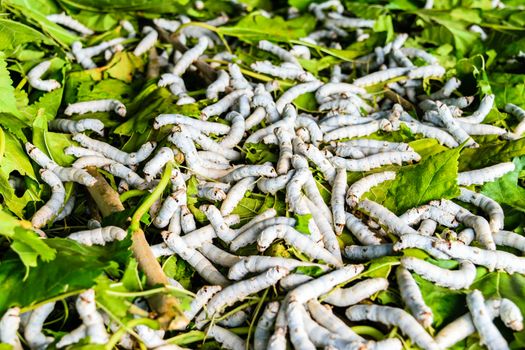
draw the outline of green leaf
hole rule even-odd
[[[5,53],[0,51],[0,112],[9,113],[14,115],[18,115],[17,105],[15,96],[14,91],[13,83],[10,77],[5,59]]]
[[[242,40],[253,42],[261,40],[266,40],[284,42],[289,42],[290,40],[297,39],[307,36],[309,32],[314,29],[316,22],[315,18],[311,15],[305,15],[289,20],[285,20],[281,17],[277,16],[269,18],[259,14],[253,13],[242,18],[238,23],[233,26],[223,26],[218,28],[218,33],[227,36],[235,36]]]
[[[163,269],[167,276],[177,281],[186,289],[190,289],[192,284],[192,278],[195,272],[193,268],[183,260],[177,258],[174,254],[165,261],[163,265]]]
[[[309,223],[312,218],[312,214],[299,215],[295,214],[294,217],[297,221],[296,222],[295,229],[300,232],[305,234],[310,235],[311,233],[309,229]]]
[[[525,212],[525,189],[518,184],[519,175],[525,165],[525,157],[520,158],[515,158],[513,162],[516,166],[515,170],[492,182],[484,184],[481,190],[481,193],[495,200],[501,204],[505,204],[520,211]]]
[[[393,181],[386,182],[378,186],[380,191],[387,188],[376,200],[384,205],[393,212],[399,214],[411,208],[427,203],[432,200],[444,198],[455,198],[459,193],[459,189],[456,182],[458,169],[458,160],[460,149],[454,149],[434,154],[423,160],[418,164],[401,168]]]
[[[137,11],[146,11],[152,13],[181,13],[186,10],[185,6],[191,1],[187,0],[177,0],[173,1],[155,0],[59,0],[60,3],[74,8],[99,12],[114,12]]]
[[[319,276],[325,273],[325,272],[321,267],[317,266],[300,266],[296,268],[295,268],[293,272],[296,273],[310,276],[315,277]]]
[[[21,45],[32,42],[33,43],[37,42],[38,43],[42,42],[48,45],[54,45],[54,42],[44,35],[36,30],[19,22],[12,21],[8,19],[0,19],[0,33],[3,33],[0,37],[0,50],[5,52],[9,57],[9,53],[20,47]]]
[[[374,32],[386,32],[387,36],[386,40],[388,42],[393,40],[395,35],[392,19],[392,17],[388,15],[382,15],[375,19],[376,21],[373,28]]]
[[[463,149],[459,158],[459,171],[464,171],[477,169],[512,160],[513,158],[525,155],[525,138],[520,138],[520,139],[509,141],[499,141],[480,145],[480,148],[469,148]]]
[[[141,59],[131,53],[125,52],[117,52],[108,64],[108,69],[105,71],[110,77],[121,80],[127,83],[131,83],[134,74],[136,70],[142,69],[143,63]]]
[[[262,164],[268,162],[276,162],[278,158],[278,153],[274,150],[272,150],[272,146],[261,143],[246,143],[242,146],[244,146],[247,161],[253,164]]]
[[[96,279],[94,289],[97,303],[102,306],[103,309],[115,318],[121,319],[127,316],[127,311],[132,304],[132,298],[113,295],[110,292],[129,292],[125,285],[119,283],[115,283],[105,275],[102,274]]]
[[[18,257],[8,256],[2,261],[2,269],[0,269],[0,313],[4,312],[7,308],[17,305],[24,307],[66,293],[90,287],[94,284],[96,279],[103,271],[114,267],[119,264],[124,264],[130,255],[129,247],[132,241],[126,240],[103,246],[85,246],[68,239],[52,238],[45,241],[48,246],[57,251],[55,259],[48,262],[41,262],[35,267],[30,269],[26,278],[24,279],[24,266]]]
[[[361,274],[365,277],[378,278],[388,278],[391,272],[392,266],[399,265],[399,257],[393,256],[386,256],[374,259],[369,262],[368,269]]]
[[[130,291],[138,291],[142,290],[142,282],[139,276],[138,266],[138,262],[135,258],[131,258],[128,263],[125,270],[121,281],[126,289]]]
[[[35,232],[21,227],[16,227],[14,231],[13,240],[11,247],[19,256],[26,268],[37,266],[37,260],[39,256],[45,262],[54,260],[56,251],[48,246],[45,241],[38,237]]]

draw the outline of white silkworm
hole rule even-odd
[[[245,177],[232,186],[223,202],[222,203],[220,209],[220,213],[223,215],[227,215],[231,213],[237,206],[244,197],[247,191],[252,191],[255,186],[256,177]]]
[[[180,207],[178,207],[173,214],[169,221],[168,227],[168,231],[174,234],[179,235],[182,233],[182,223],[181,225],[182,219],[182,211]]]
[[[352,100],[348,99],[339,99],[341,98],[329,101],[322,104],[318,107],[319,111],[329,111],[329,113],[341,113],[360,116],[361,114],[358,106]]]
[[[375,154],[359,159],[347,159],[336,156],[330,158],[330,161],[334,166],[344,168],[351,172],[367,171],[387,165],[395,164],[400,165],[405,162],[418,162],[421,158],[418,153],[411,151],[403,152],[393,151],[391,152],[386,152]]]
[[[80,294],[76,302],[76,309],[86,328],[86,335],[90,337],[91,343],[98,344],[105,344],[109,341],[109,337],[105,327],[102,315],[96,310],[95,293],[93,289],[88,289],[88,290]]]
[[[209,99],[214,99],[218,98],[219,94],[220,93],[226,91],[226,88],[229,86],[230,82],[230,77],[226,70],[219,70],[217,75],[217,79],[207,87],[206,93],[206,97]]]
[[[157,41],[158,37],[158,32],[153,28],[149,26],[144,26],[142,32],[144,34],[146,34],[144,38],[138,43],[133,52],[134,56],[140,56],[149,51],[151,49],[150,48],[154,47]]]
[[[259,142],[266,136],[274,133],[274,130],[279,127],[283,127],[290,128],[294,125],[297,117],[297,112],[293,105],[287,104],[284,108],[282,114],[283,118],[278,121],[273,123],[266,127],[258,130],[254,132],[246,139],[245,143],[255,143]]]
[[[401,260],[402,266],[416,273],[425,279],[431,281],[437,285],[440,286],[451,289],[468,289],[476,277],[476,268],[470,261],[461,261],[458,270],[450,270],[439,267],[424,260],[418,259],[414,257],[403,257]]]
[[[459,118],[463,122],[478,124],[482,123],[492,108],[494,104],[495,99],[495,95],[489,94],[482,99],[478,108],[471,116]]]
[[[525,252],[525,237],[521,235],[514,232],[500,230],[493,234],[494,242],[499,245],[510,247],[520,250],[521,252]]]
[[[307,302],[308,309],[314,320],[338,337],[347,341],[363,340],[363,338],[358,335],[347,325],[340,319],[334,315],[330,308],[323,305],[316,299],[312,299]]]
[[[317,147],[311,144],[307,145],[300,139],[297,137],[293,137],[293,147],[296,154],[302,155],[316,165],[323,174],[324,178],[330,183],[332,183],[336,174],[336,170],[329,160],[327,158],[324,153],[320,151]]]
[[[211,325],[206,331],[207,336],[211,337],[221,344],[222,348],[230,350],[245,350],[245,341],[240,337],[234,333],[226,329],[216,325]]]
[[[224,220],[223,215],[219,209],[213,205],[202,205],[199,209],[204,213],[210,222],[216,233],[219,238],[225,242],[229,243],[236,237],[236,233],[226,224]],[[229,195],[232,191],[231,189]]]
[[[438,64],[438,60],[432,55],[428,53],[424,50],[415,48],[411,48],[403,47],[405,48],[400,48],[401,52],[407,56],[408,57],[416,57],[421,59],[427,62],[428,64],[433,65]]]
[[[230,83],[234,90],[245,90],[250,92],[252,91],[252,87],[251,85],[246,79],[242,73],[238,65],[234,63],[230,63],[228,66],[230,77]]]
[[[368,261],[376,258],[385,256],[394,255],[395,253],[393,248],[393,244],[388,243],[386,244],[380,244],[364,246],[350,245],[352,246],[346,246],[344,250],[344,254],[349,260],[356,261]]]
[[[402,309],[388,306],[368,305],[356,305],[347,309],[345,313],[346,317],[352,321],[365,321],[363,320],[382,323],[386,325],[397,326],[401,332],[407,336],[415,344],[419,346],[423,349],[432,350],[436,350],[441,349],[434,340],[413,317]]]
[[[506,112],[514,116],[518,119],[519,123],[518,124],[514,130],[514,134],[518,135],[516,136],[521,136],[525,131],[525,110],[516,105],[511,103],[507,103],[504,108],[505,112]]]
[[[451,347],[458,342],[466,338],[471,334],[475,333],[476,329],[473,324],[471,315],[470,313],[466,313],[441,329],[435,337],[436,343],[444,349]],[[490,320],[494,319],[499,313],[501,301],[500,299],[490,299],[484,302]]]
[[[226,170],[226,168],[230,168],[230,160],[225,157],[222,155],[216,152],[210,151],[198,151],[197,153],[198,155],[202,160],[207,162],[207,164],[214,163],[218,166],[224,166]]]
[[[285,290],[291,290],[309,281],[313,280],[313,277],[310,276],[297,273],[292,273],[280,280],[280,286]]]
[[[144,165],[143,172],[145,176],[146,181],[152,181],[161,171],[165,165],[169,162],[174,160],[174,154],[171,148],[167,147],[161,147],[156,153],[153,158]]]
[[[458,78],[454,77],[453,77],[448,80],[445,83],[441,89],[429,95],[428,94],[428,98],[435,100],[437,100],[450,97],[451,94],[457,89],[461,86],[461,82]]]
[[[439,128],[421,123],[417,122],[405,122],[393,121],[392,124],[394,130],[398,130],[401,124],[407,127],[412,133],[417,134],[421,134],[427,138],[432,138],[437,140],[441,144],[446,146],[450,148],[454,148],[459,146],[458,142],[447,132]]]
[[[226,192],[222,189],[219,187],[215,186],[213,184],[209,185],[204,185],[206,186],[199,185],[198,190],[198,194],[197,196],[201,198],[205,198],[212,201],[223,201],[226,197]]]
[[[272,178],[260,178],[257,182],[257,186],[260,191],[264,193],[269,193],[273,195],[280,190],[284,189],[295,174],[295,170],[291,170],[284,175],[279,176]]]
[[[213,116],[219,115],[225,112],[232,107],[235,102],[240,98],[240,96],[246,95],[250,96],[254,93],[247,89],[238,89],[240,90],[235,90],[230,93],[215,103],[207,106],[201,112],[201,116],[203,120],[205,120]]]
[[[268,121],[273,122],[277,121],[281,117],[276,107],[275,102],[270,92],[265,89],[264,85],[258,84],[254,91],[254,95],[251,102],[251,107],[263,107],[267,115]]]
[[[222,287],[217,285],[218,286],[204,286],[198,290],[195,297],[190,304],[189,309],[184,311],[184,314],[189,321],[193,320],[197,314],[209,301],[215,294],[222,290]]]
[[[38,229],[44,226],[56,216],[64,205],[66,192],[62,182],[59,177],[50,170],[46,169],[41,169],[40,174],[43,181],[51,187],[51,198],[35,213],[31,219],[32,226]]]
[[[20,317],[20,307],[12,307],[7,309],[0,320],[0,342],[11,345],[14,350],[22,350],[23,348],[17,335],[17,331],[20,325],[21,320]]]
[[[295,128],[304,128],[308,131],[310,138],[310,142],[317,147],[322,140],[323,136],[322,132],[317,123],[314,119],[305,114],[300,114],[302,115],[297,116],[295,123]]]
[[[307,255],[313,259],[323,260],[325,262],[339,267],[342,263],[329,251],[316,245],[312,245],[311,239],[297,231],[292,227],[280,224],[281,225],[275,225],[264,229],[259,235],[257,242],[259,251],[263,251],[267,249],[271,243],[277,239],[282,239],[287,243]]]
[[[396,68],[391,68],[384,70],[372,73],[362,77],[355,79],[352,84],[358,87],[364,88],[370,86],[385,82],[394,78],[400,77],[405,75],[411,71],[411,69],[406,67],[398,67]]]
[[[415,68],[408,71],[408,79],[415,79],[436,78],[441,78],[446,72],[445,68],[437,64],[434,64]]]
[[[497,127],[492,125],[484,124],[478,124],[466,123],[458,120],[458,125],[469,135],[499,135],[510,137],[513,137],[505,129]]]
[[[422,220],[430,219],[438,223],[443,226],[448,227],[457,227],[458,223],[454,214],[441,209],[441,208],[428,205],[422,205],[424,206],[417,207],[410,209],[399,217],[402,220],[407,224],[411,226],[417,225]]]
[[[425,303],[421,292],[415,280],[407,269],[401,266],[396,269],[396,278],[401,296],[402,300],[416,320],[425,328],[429,328],[433,322],[433,314],[431,309]]]
[[[474,96],[461,96],[463,97],[451,98],[447,98],[441,99],[441,102],[447,105],[448,106],[455,106],[461,109],[468,107],[474,100]]]
[[[260,177],[260,176],[272,178],[277,176],[277,174],[271,163],[266,163],[261,165],[244,165],[234,169],[225,176],[221,177],[220,181],[227,183],[235,182],[247,177]]]
[[[228,280],[198,251],[189,247],[188,246],[183,238],[168,231],[163,231],[163,238],[168,247],[172,250],[196,270],[197,273],[206,281],[214,285],[224,286],[229,284]]]
[[[126,108],[124,104],[119,101],[115,99],[100,99],[102,100],[97,100],[78,102],[68,105],[66,109],[64,110],[64,114],[70,116],[74,114],[80,114],[100,112],[106,112],[113,111],[119,115],[123,117],[126,115]]]
[[[164,200],[162,204],[153,221],[154,226],[158,228],[163,228],[167,226],[175,213],[180,210],[180,206],[186,204],[186,192],[183,188],[173,193]]]
[[[323,82],[317,81],[305,82],[307,83],[298,84],[290,88],[283,93],[276,102],[276,107],[279,113],[283,113],[286,105],[292,103],[297,97],[306,93],[316,91],[319,87],[323,85]]]
[[[271,331],[275,322],[280,305],[278,301],[274,301],[268,303],[265,308],[258,321],[254,333],[254,350],[263,350],[267,349],[268,343],[271,336]]]
[[[208,48],[209,42],[208,38],[205,36],[201,36],[203,37],[199,37],[198,42],[195,46],[185,52],[179,59],[176,63],[172,70],[172,73],[178,76],[182,76],[191,65],[194,62],[199,59],[199,58],[205,51]]]
[[[444,251],[435,247],[436,242],[437,244],[437,239],[433,237],[424,236],[417,234],[406,234],[400,237],[399,241],[394,244],[393,250],[397,252],[405,249],[412,248],[416,248],[421,249],[425,251],[429,254],[437,259],[443,259],[447,260],[450,258],[448,252],[449,251]],[[370,246],[371,249],[375,246]]]
[[[48,61],[44,61],[37,65],[28,72],[26,77],[29,84],[35,89],[48,92],[56,89],[61,87],[61,84],[57,81],[53,79],[44,80],[40,78],[47,72],[51,65],[51,60],[46,60]]]
[[[276,165],[276,170],[277,174],[282,175],[288,173],[291,165],[291,159],[293,155],[292,142],[292,134],[286,129],[281,127],[276,129],[274,131],[279,143],[279,158]]]
[[[186,234],[190,232],[192,232],[196,230],[196,224],[195,219],[192,213],[188,207],[187,205],[181,205],[180,208],[181,226],[181,230]]]
[[[457,183],[461,186],[481,185],[487,182],[490,182],[505,175],[506,174],[515,170],[515,165],[511,162],[504,162],[506,163],[501,163],[491,166],[479,169],[468,171],[458,173]]]
[[[135,329],[139,338],[143,341],[145,348],[156,348],[161,347],[167,343],[163,339],[165,332],[164,330],[155,330],[145,325],[136,325]]]
[[[357,181],[350,186],[346,194],[346,203],[351,207],[355,207],[359,202],[361,197],[373,187],[378,185],[386,181],[392,180],[396,178],[396,173],[392,171],[384,171],[386,172],[375,173],[367,176]]]
[[[471,138],[465,130],[461,128],[461,127],[451,113],[447,106],[438,101],[436,102],[437,108],[437,115],[439,119],[445,128],[454,138],[460,144],[464,142],[467,147],[478,147],[477,143]]]
[[[292,64],[288,65],[276,66],[272,64],[268,61],[256,61],[249,66],[254,70],[259,73],[266,74],[283,79],[296,80],[301,82],[305,82],[312,81],[316,79],[312,74],[303,70],[300,66],[296,66]]]
[[[72,213],[74,209],[75,205],[76,198],[74,194],[72,194],[64,205],[60,212],[59,213],[55,218],[53,222],[53,223],[64,219]]]
[[[221,249],[215,245],[211,243],[205,242],[198,250],[206,256],[210,260],[214,263],[221,266],[230,267],[234,265],[240,261],[241,257],[229,253]]]
[[[48,126],[50,130],[56,130],[70,133],[74,134],[79,133],[90,130],[95,132],[101,136],[103,136],[104,132],[104,125],[101,120],[96,119],[92,119],[88,118],[79,120],[59,119],[58,118],[53,120],[49,121]]]
[[[86,335],[87,327],[83,324],[81,324],[81,325],[70,332],[64,335],[56,345],[57,348],[62,348],[69,345],[79,342],[82,339],[86,337]]]
[[[327,14],[329,18],[326,22],[325,20],[325,24],[331,24],[338,27],[343,28],[371,28],[375,25],[375,20],[370,20],[358,18],[351,18],[347,17],[335,12],[331,12]]]
[[[525,259],[504,251],[494,250],[488,250],[475,247],[467,246],[459,242],[453,242],[439,240],[434,243],[435,248],[445,253],[449,256],[455,259],[467,260],[477,265],[485,266],[490,271],[497,270],[503,270],[511,274],[515,272],[522,273],[525,269],[523,266],[523,262]]]
[[[130,22],[127,20],[122,20],[119,22],[123,29],[128,32],[128,38],[133,38],[136,36],[136,32],[134,27],[131,22]]]
[[[335,150],[335,154],[340,157],[361,158],[365,157],[365,156],[383,152],[392,151],[399,151],[403,152],[408,151],[414,151],[408,144],[364,139],[359,139],[343,142],[337,143]],[[370,146],[364,146],[369,143],[368,141],[376,141],[370,144]],[[358,141],[366,141],[368,142],[356,142]]]
[[[229,133],[218,143],[223,147],[230,148],[237,146],[242,139],[244,135],[245,129],[245,120],[243,116],[238,112],[232,111],[227,114],[225,120],[231,121],[231,125]]]
[[[83,146],[101,153],[106,157],[122,164],[129,165],[134,165],[138,164],[150,156],[156,147],[156,142],[147,142],[140,147],[138,151],[130,153],[124,152],[104,142],[92,139],[84,134],[80,133],[73,136],[73,140],[77,141]]]
[[[510,300],[504,298],[501,300],[500,311],[500,319],[504,322],[505,326],[513,330],[518,332],[523,330],[523,317],[521,312],[518,306]]]
[[[129,185],[143,190],[146,186],[146,181],[135,172],[131,169],[115,161],[112,161],[102,167],[105,170],[115,176],[123,179]]]
[[[296,66],[301,67],[301,66],[296,57],[293,56],[288,50],[284,49],[279,46],[272,43],[266,40],[261,40],[258,44],[258,48],[265,51],[269,52],[275,55],[280,59],[285,62],[289,62]]]
[[[504,213],[502,208],[497,202],[490,198],[482,194],[471,191],[465,188],[460,188],[461,193],[458,199],[463,202],[469,203],[482,209],[489,216],[490,220],[489,222],[491,231],[493,234],[503,229],[504,223]]]
[[[246,312],[242,310],[236,312],[217,322],[220,326],[231,328],[239,327],[243,325],[248,319],[249,316],[247,312]],[[250,310],[251,309],[246,310],[249,312]]]
[[[158,27],[165,30],[170,32],[174,32],[180,27],[181,23],[180,21],[174,20],[170,20],[162,18],[155,18],[154,20],[153,18],[153,23]]]
[[[344,205],[345,201],[345,197],[347,184],[347,174],[345,169],[340,168],[336,170],[336,174],[333,182],[332,189],[331,202],[333,218],[333,223],[336,234],[341,234],[345,225],[347,221]]]
[[[46,319],[53,310],[55,306],[55,302],[49,302],[37,308],[30,313],[29,319],[27,323],[24,328],[24,337],[28,344],[31,349],[44,349],[55,340],[53,337],[46,337],[42,331],[42,328]]]
[[[382,226],[386,227],[389,231],[398,236],[402,236],[408,234],[417,234],[417,232],[409,226],[400,218],[385,207],[375,202],[365,199],[358,204],[358,209],[364,211],[375,220]]]
[[[124,239],[127,235],[126,231],[118,227],[114,226],[107,226],[105,227],[97,228],[90,230],[80,231],[72,233],[66,237],[68,238],[88,246],[95,245],[104,245],[107,243],[112,242],[116,240],[120,241]]]
[[[86,171],[69,167],[65,168],[60,166],[52,160],[35,146],[28,142],[26,142],[25,147],[27,153],[33,161],[43,168],[50,170],[58,176],[60,180],[65,182],[72,181],[77,182],[88,187],[94,185],[96,181],[96,179],[88,173]]]
[[[206,312],[201,312],[197,317],[197,324],[198,328],[202,328],[203,325],[207,323],[206,318],[211,319],[223,312],[223,310],[239,301],[244,299],[250,295],[258,292],[276,284],[280,279],[288,274],[289,270],[277,266],[270,269],[264,273],[249,279],[235,283],[225,288],[213,296],[208,303]]]
[[[373,232],[359,219],[350,213],[346,212],[345,215],[345,225],[361,244],[368,245],[375,245],[380,244],[381,240],[375,236],[374,232]]]
[[[348,288],[337,288],[322,297],[323,302],[339,307],[345,307],[356,304],[366,299],[379,292],[388,288],[389,284],[388,280],[384,278],[370,278],[356,284]]]
[[[366,90],[362,87],[356,86],[355,84],[343,83],[327,83],[318,88],[315,94],[316,99],[318,103],[322,103],[327,102],[331,99],[333,95],[338,95],[341,97],[348,97],[351,95],[367,95]]]
[[[208,134],[214,133],[212,134],[222,135],[227,134],[230,130],[230,126],[223,124],[214,122],[210,122],[189,117],[184,115],[178,114],[161,114],[156,117],[153,125],[154,129],[158,129],[162,127],[162,126],[174,124],[176,125],[180,124],[189,125],[203,133]]]
[[[312,263],[286,258],[263,256],[249,256],[243,258],[239,261],[230,267],[228,274],[228,278],[234,280],[240,280],[250,273],[257,273],[265,271],[273,267],[278,266],[285,268],[291,271],[296,268],[302,266],[313,266],[318,267],[324,271],[328,270],[326,265]]]
[[[495,325],[494,325],[486,307],[482,293],[478,290],[475,290],[466,296],[467,305],[472,317],[472,321],[479,335],[481,344],[486,346],[490,350],[497,350],[509,349],[508,344]]]
[[[406,67],[413,68],[415,67],[411,60],[400,50],[398,49],[393,49],[390,53],[390,57],[401,67]]]
[[[94,34],[94,31],[84,25],[75,19],[69,16],[64,12],[58,14],[53,14],[46,16],[47,20],[48,20],[54,23],[59,24],[63,26],[73,30],[81,34],[86,36]]]
[[[374,121],[362,124],[352,125],[344,127],[339,128],[324,134],[323,138],[324,142],[328,142],[340,139],[367,136],[371,134],[380,130],[390,130],[391,126],[390,122],[388,120]]]

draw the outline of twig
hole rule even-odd
[[[146,79],[155,79],[159,77],[160,73],[160,63],[159,58],[156,47],[152,47],[149,51],[149,61],[147,67]]]
[[[165,285],[169,285],[169,281],[163,271],[161,266],[153,254],[144,234],[143,230],[139,227],[132,230],[132,244],[131,248],[134,256],[137,259],[139,266],[146,276],[148,284],[151,286],[160,284]],[[120,200],[119,195],[98,172],[95,168],[88,168],[88,172],[98,180],[95,184],[87,189],[104,217],[124,210],[124,206]],[[188,323],[180,307],[180,303],[176,297],[169,295],[155,295],[147,299],[159,316],[158,320],[162,327],[168,329],[178,328],[182,324]]]

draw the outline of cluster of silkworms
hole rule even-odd
[[[403,343],[397,338],[371,340],[356,333],[351,326],[372,322],[395,328],[421,349],[445,349],[475,333],[488,349],[507,349],[508,344],[492,321],[498,316],[511,331],[523,329],[521,310],[506,298],[484,298],[479,290],[468,290],[476,277],[476,266],[513,273],[525,273],[524,258],[495,248],[499,245],[525,252],[525,237],[505,230],[503,209],[495,200],[475,191],[475,187],[499,178],[516,168],[511,162],[459,173],[457,180],[461,193],[455,200],[437,199],[398,215],[364,195],[376,186],[396,179],[396,170],[380,171],[382,166],[418,163],[422,158],[408,143],[377,140],[377,136],[408,129],[412,134],[435,140],[446,147],[479,147],[473,136],[496,135],[504,139],[518,139],[525,130],[525,111],[510,103],[503,108],[520,121],[513,131],[482,123],[494,106],[493,94],[479,99],[458,94],[461,81],[453,76],[428,95],[422,92],[425,79],[443,80],[445,70],[432,55],[421,49],[403,46],[409,35],[399,33],[393,41],[350,64],[333,65],[330,78],[322,80],[301,67],[301,60],[310,58],[309,44],[338,46],[337,40],[356,33],[356,40],[364,40],[375,21],[348,17],[339,1],[331,0],[308,7],[320,23],[318,29],[302,39],[306,45],[295,45],[289,50],[263,39],[256,45],[273,59],[250,63],[249,68],[264,76],[293,82],[283,94],[274,83],[257,82],[243,74],[243,62],[228,52],[217,52],[212,60],[229,64],[213,64],[217,79],[206,87],[205,97],[210,101],[198,118],[177,114],[158,114],[152,126],[167,131],[166,139],[147,142],[134,152],[125,152],[103,141],[104,125],[98,119],[52,119],[49,129],[71,134],[77,145],[66,148],[64,152],[77,158],[71,167],[61,167],[31,143],[26,144],[27,153],[41,168],[41,179],[51,187],[51,198],[31,218],[32,225],[45,237],[45,226],[71,215],[75,205],[74,196],[66,202],[65,181],[92,187],[96,181],[87,168],[99,168],[120,179],[119,190],[153,190],[165,165],[180,159],[171,176],[171,191],[151,208],[152,225],[162,231],[162,242],[150,245],[156,258],[175,255],[190,265],[205,283],[184,313],[188,322],[185,329],[198,328],[228,349],[286,349],[289,342],[296,349],[402,349]],[[182,15],[177,20],[157,19],[141,30],[143,37],[133,50],[134,55],[144,55],[159,41],[159,31],[178,32],[180,41],[190,47],[187,51],[174,53],[175,63],[162,66],[167,70],[159,79],[158,87],[167,87],[177,98],[177,104],[190,104],[196,101],[186,88],[184,74],[222,43],[214,31],[198,26],[180,26],[191,21]],[[0,340],[21,349],[18,328],[31,349],[43,349],[55,341],[41,332],[45,320],[55,307],[53,302],[21,315],[18,308],[10,308],[0,320]],[[95,306],[93,289],[79,295],[75,305],[83,324],[58,340],[57,349],[89,337],[92,343],[105,344],[118,325]],[[457,261],[457,269],[445,269],[425,260],[409,256],[401,257],[395,269],[395,282],[405,308],[370,303],[381,292],[393,287],[387,278],[366,278],[366,263],[379,257],[400,255],[413,247],[424,251],[433,258]],[[432,308],[426,303],[413,274],[444,288],[465,291],[468,312],[434,334]],[[270,207],[246,221],[234,212],[244,197],[255,192],[283,197],[289,211],[284,214]],[[252,345],[229,329],[248,324],[255,310],[249,306],[232,311],[232,307],[272,287],[275,292],[264,305],[256,323]],[[126,231],[116,226],[103,227],[92,221],[92,229],[69,234],[69,238],[85,245],[101,245],[126,238]],[[132,349],[137,336],[148,349],[179,348],[165,340],[165,332],[140,325],[120,340],[119,347]],[[71,48],[76,61],[87,70],[96,67],[93,58],[108,50],[126,50],[123,38],[84,48],[77,42]],[[116,99],[76,102],[64,109],[64,116],[104,111],[126,116],[126,106]],[[249,144],[263,143],[277,150],[277,161],[250,165],[243,151]],[[49,92],[61,85],[56,81],[40,79],[50,65],[48,60],[35,67],[27,76],[32,87]],[[188,180],[197,178],[199,208],[210,224],[199,225],[188,203]],[[319,106],[315,114],[300,113],[294,104],[294,99],[311,92]],[[383,85],[415,108],[409,111],[381,94],[370,94],[367,87]],[[89,36],[93,32],[63,14],[48,19]],[[282,242],[294,252],[290,258],[265,255],[275,242]],[[331,194],[326,202],[315,179],[319,173]],[[299,217],[308,217],[308,235],[297,229]],[[344,246],[339,236],[348,231],[357,244]],[[139,35],[129,21],[121,24],[131,38]],[[360,180],[348,184],[348,175],[353,172],[366,173]],[[227,16],[205,23],[210,27],[227,23]],[[314,277],[303,272],[314,268],[321,276]],[[353,68],[359,77],[352,81],[347,77]],[[135,302],[138,307],[148,309],[142,301]],[[262,254],[245,255],[256,250]],[[173,280],[174,287],[184,288]]]

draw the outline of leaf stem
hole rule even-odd
[[[141,196],[147,193],[147,191],[146,190],[132,189],[133,190],[129,190],[121,194],[119,198],[122,203],[133,197]]]

